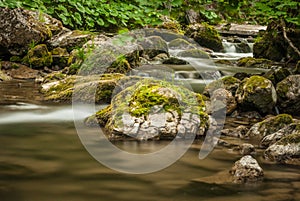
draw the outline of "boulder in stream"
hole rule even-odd
[[[53,18],[48,15],[39,13],[38,11],[33,11],[25,10],[21,8],[12,9],[4,8],[0,8],[0,48],[4,53],[8,53],[12,55],[22,55],[27,52],[28,48],[33,44],[37,44],[45,41],[51,37],[53,33],[55,33],[61,30],[62,26],[61,22]],[[40,20],[41,17],[44,20]]]
[[[105,111],[110,113],[109,118],[106,113],[102,112],[101,110],[86,120],[86,123],[91,125],[91,122],[97,122],[101,125],[105,124],[106,129],[110,132],[110,139],[122,139],[129,136],[138,140],[157,139],[172,139],[176,137],[188,138],[188,137],[203,133],[207,126],[208,116],[205,112],[205,105],[201,95],[193,92],[183,87],[174,85],[168,82],[150,79],[144,79],[118,93],[112,100],[110,109],[106,107]]]
[[[273,109],[277,101],[277,95],[274,87],[271,81],[263,77],[259,76],[252,76],[252,77],[244,79],[239,86],[239,87],[236,92],[236,96],[239,107],[241,110],[246,111],[256,110],[263,114],[267,113],[272,112]]]
[[[286,78],[277,84],[276,89],[278,97],[278,101],[279,111],[295,115],[299,115],[300,111],[300,75],[291,75]]]
[[[236,183],[241,183],[256,182],[262,180],[264,175],[263,169],[259,166],[258,162],[251,156],[250,155],[246,155],[236,162],[235,163],[233,167],[231,168],[230,172],[233,176],[233,182]]]

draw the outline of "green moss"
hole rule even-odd
[[[233,64],[230,60],[222,59],[223,60],[219,60],[215,61],[216,64],[220,64],[225,65],[232,66]]]
[[[18,56],[12,56],[11,58],[10,56],[10,61],[13,62],[21,62],[22,60],[22,58]]]
[[[23,58],[23,62],[26,64],[30,65],[31,67],[36,68],[47,66],[51,66],[52,62],[53,62],[52,57],[52,55],[48,50],[47,46],[45,44],[41,44],[34,47],[28,51],[27,55]]]
[[[219,88],[224,88],[229,91],[233,94],[234,94],[238,87],[240,82],[241,82],[240,80],[232,76],[227,76],[212,82],[208,84],[205,88],[203,93],[208,96],[210,96],[214,90],[218,89]]]
[[[300,132],[294,134],[288,135],[284,137],[275,144],[283,145],[294,144],[299,144],[298,146],[300,147]]]
[[[268,128],[272,130],[273,129],[275,129],[275,131],[280,130],[277,128],[283,128],[283,127],[292,123],[293,123],[293,119],[291,115],[287,114],[279,114],[273,118],[265,120],[261,122],[260,121],[260,126],[263,126]]]
[[[106,73],[120,73],[125,74],[132,69],[131,68],[131,67],[129,63],[125,57],[126,56],[121,56],[117,58],[116,61],[113,62],[109,68],[107,68]]]
[[[243,83],[242,83],[244,90],[248,92],[249,93],[254,93],[255,91],[258,87],[262,89],[263,89],[269,86],[270,82],[269,80],[261,76],[253,76],[249,78],[248,78],[243,81],[244,83],[244,86],[243,84]]]
[[[237,65],[242,67],[253,68],[263,68],[268,69],[272,67],[272,61],[262,58],[244,57],[246,58],[243,58],[239,59]]]
[[[288,92],[291,84],[288,82],[279,82],[276,87],[276,91],[278,96],[282,99],[285,99],[286,95]]]

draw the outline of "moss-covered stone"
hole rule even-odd
[[[300,111],[300,90],[299,92],[300,84],[300,75],[291,75],[286,78],[277,84],[276,89],[276,90],[278,97],[278,105],[280,110],[284,112],[296,115],[299,115]]]
[[[179,34],[182,34],[183,32],[181,25],[179,22],[173,19],[172,19],[165,17],[164,16],[163,22],[160,26],[159,24],[157,28],[169,30]]]
[[[241,110],[251,111],[252,110],[257,110],[262,113],[266,113],[271,112],[275,105],[277,101],[277,97],[275,89],[271,81],[261,76],[252,76],[252,77],[244,79],[241,83],[239,87],[236,92],[236,97]]]
[[[231,76],[227,76],[212,82],[208,84],[205,88],[203,92],[203,94],[209,97],[212,95],[213,91],[219,88],[224,88],[229,91],[234,95],[241,81],[238,79],[234,77]]]
[[[239,59],[237,65],[241,67],[254,68],[260,68],[269,69],[273,66],[273,62],[269,60],[261,58],[254,58],[250,57],[247,57]]]
[[[115,61],[110,65],[111,66],[107,68],[106,73],[120,73],[125,74],[131,70],[131,67],[125,56],[122,56],[118,58],[117,57],[116,61]]]
[[[274,133],[278,131],[288,125],[294,122],[294,121],[291,115],[285,114],[280,114],[278,115],[264,120],[264,121],[257,123],[251,127],[251,128],[246,135],[250,137],[257,137],[262,138],[266,136]]]
[[[113,99],[111,105],[111,110],[109,107],[98,112],[95,117],[99,118],[97,122],[101,125],[106,122],[106,128],[111,132],[117,132],[122,133],[128,131],[128,129],[133,130],[140,126],[146,129],[149,127],[150,131],[162,129],[161,132],[166,129],[163,124],[156,122],[150,122],[151,115],[164,117],[164,114],[172,114],[179,117],[170,117],[174,124],[178,124],[180,119],[187,117],[187,112],[191,115],[196,115],[195,118],[199,117],[199,127],[206,127],[208,118],[207,114],[205,112],[205,105],[201,95],[194,93],[183,87],[177,86],[164,81],[149,79],[143,79],[133,85],[128,87],[116,95]],[[145,128],[141,125],[146,123],[150,124]],[[155,128],[158,123],[163,128]],[[107,122],[107,114],[111,114],[109,119]],[[138,132],[142,132],[141,129],[135,131]],[[123,118],[125,114],[126,119]],[[134,122],[138,123],[136,126]],[[125,120],[128,123],[124,123]],[[163,119],[161,119],[162,123]]]
[[[58,48],[54,48],[51,52],[52,53],[53,65],[58,65],[60,67],[66,67],[68,64],[69,54],[65,48],[57,47]]]
[[[58,102],[70,102],[71,100],[81,102],[85,102],[89,103],[94,101],[96,103],[109,103],[113,92],[117,84],[117,81],[124,76],[121,74],[104,74],[100,76],[92,76],[82,77],[74,76],[69,76],[64,79],[52,82],[47,83],[41,86],[43,87],[41,91],[44,93],[46,100]],[[73,96],[75,81],[76,83],[76,96]]]
[[[264,76],[266,78],[270,80],[271,80],[274,85],[275,87],[276,85],[276,84],[283,80],[290,75],[291,75],[291,73],[288,69],[284,68],[280,68],[278,69],[273,69],[267,72]]]
[[[226,59],[223,59],[215,61],[216,64],[219,64],[231,66],[233,65],[232,61]]]
[[[168,45],[165,40],[164,40],[159,36],[148,36],[150,37],[146,37],[143,41],[141,41],[140,45],[141,45],[143,49],[143,53],[144,57],[152,58],[156,56],[161,53],[165,53],[169,55],[168,49]]]
[[[223,49],[222,41],[220,36],[218,32],[211,26],[205,23],[201,24],[197,24],[191,25],[187,28],[186,34],[187,36],[192,38],[199,44],[204,47],[210,48],[211,49],[215,51],[222,51]]]
[[[40,68],[46,66],[51,66],[52,62],[53,62],[52,58],[52,54],[49,52],[47,47],[45,44],[41,44],[34,47],[28,51],[27,55],[23,58],[23,62],[28,65],[29,65],[33,68]]]
[[[208,54],[205,52],[199,49],[188,49],[190,50],[186,50],[179,52],[177,56],[182,57],[200,58],[202,58],[206,59],[210,58]]]

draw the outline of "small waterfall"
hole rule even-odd
[[[225,39],[223,39],[222,43],[226,54],[227,53],[236,53],[236,48],[235,43],[229,42]]]

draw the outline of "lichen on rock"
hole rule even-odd
[[[47,46],[44,44],[39,44],[28,51],[27,55],[23,58],[23,62],[33,68],[39,68],[51,65],[53,61],[51,52],[49,52]]]

